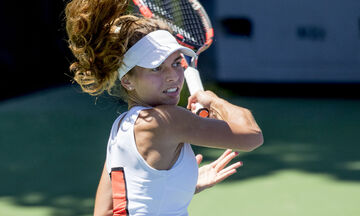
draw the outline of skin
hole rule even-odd
[[[188,98],[188,109],[193,109],[193,105],[198,102],[210,110],[210,118],[202,118],[183,108],[176,106],[180,98],[180,94],[184,81],[184,71],[180,64],[181,58],[180,52],[176,52],[171,55],[156,69],[149,69],[136,66],[133,71],[122,78],[121,83],[129,92],[130,106],[139,105],[147,105],[154,108],[141,111],[134,125],[134,132],[138,151],[149,165],[158,170],[167,170],[171,168],[178,158],[183,143],[190,143],[194,145],[216,148],[228,149],[217,160],[210,164],[199,168],[199,177],[195,192],[199,192],[220,182],[236,172],[236,168],[242,166],[241,162],[235,163],[226,168],[226,165],[238,154],[229,149],[240,151],[251,151],[263,144],[262,133],[249,110],[232,104],[220,98],[210,91],[199,91]],[[99,184],[95,202],[95,208],[94,215],[112,215],[112,200],[111,183],[105,167]],[[196,155],[198,164],[202,159],[202,155]],[[176,88],[176,92],[170,92],[166,90]]]

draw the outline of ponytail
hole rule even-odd
[[[153,31],[161,29],[171,31],[168,26],[159,20],[144,18],[144,17],[132,15],[127,12],[128,4],[128,0],[72,0],[66,7],[65,11],[66,19],[66,27],[69,47],[76,58],[75,62],[71,64],[70,69],[74,75],[74,79],[81,87],[83,91],[92,95],[98,95],[107,90],[112,95],[112,89],[119,89],[114,87],[118,78],[118,74],[117,70],[122,63],[123,57],[127,50],[139,40],[147,34]]]

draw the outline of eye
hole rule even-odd
[[[151,69],[151,71],[156,72],[160,71],[161,69],[160,65],[159,67],[158,67]]]
[[[176,68],[177,67],[181,66],[181,61],[177,61],[175,62],[174,62],[172,66]]]

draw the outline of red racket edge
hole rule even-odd
[[[138,7],[140,12],[143,16],[147,18],[151,18],[153,15],[153,14],[149,8],[144,4],[143,4],[141,0],[133,0],[133,3]]]
[[[205,36],[206,40],[204,44],[196,51],[197,55],[209,48],[213,41],[214,35],[214,30],[212,26],[211,22],[204,8],[201,4],[201,3],[196,0],[189,0],[194,10],[195,11],[196,11],[199,16],[204,27],[205,32]]]

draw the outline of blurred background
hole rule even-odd
[[[195,196],[189,208],[190,215],[320,215],[360,215],[360,144],[357,136],[360,124],[360,2],[356,0],[311,0],[295,1],[273,0],[201,0],[215,27],[215,41],[209,49],[200,55],[199,68],[206,87],[233,103],[251,110],[263,131],[265,142],[263,146],[251,153],[240,153],[238,160],[244,161],[244,167],[224,182]],[[0,215],[9,216],[22,214],[41,216],[45,215],[56,216],[91,215],[97,185],[105,158],[105,150],[109,133],[113,120],[127,108],[126,104],[107,95],[94,98],[85,94],[72,82],[68,67],[74,59],[67,47],[63,12],[66,1],[55,1],[17,2],[8,0],[0,2],[0,22],[3,30],[0,36],[0,69],[1,73],[0,102]],[[222,150],[194,147],[194,152],[204,154],[204,164],[212,161],[221,154]],[[185,89],[183,93],[183,99],[189,94]]]

